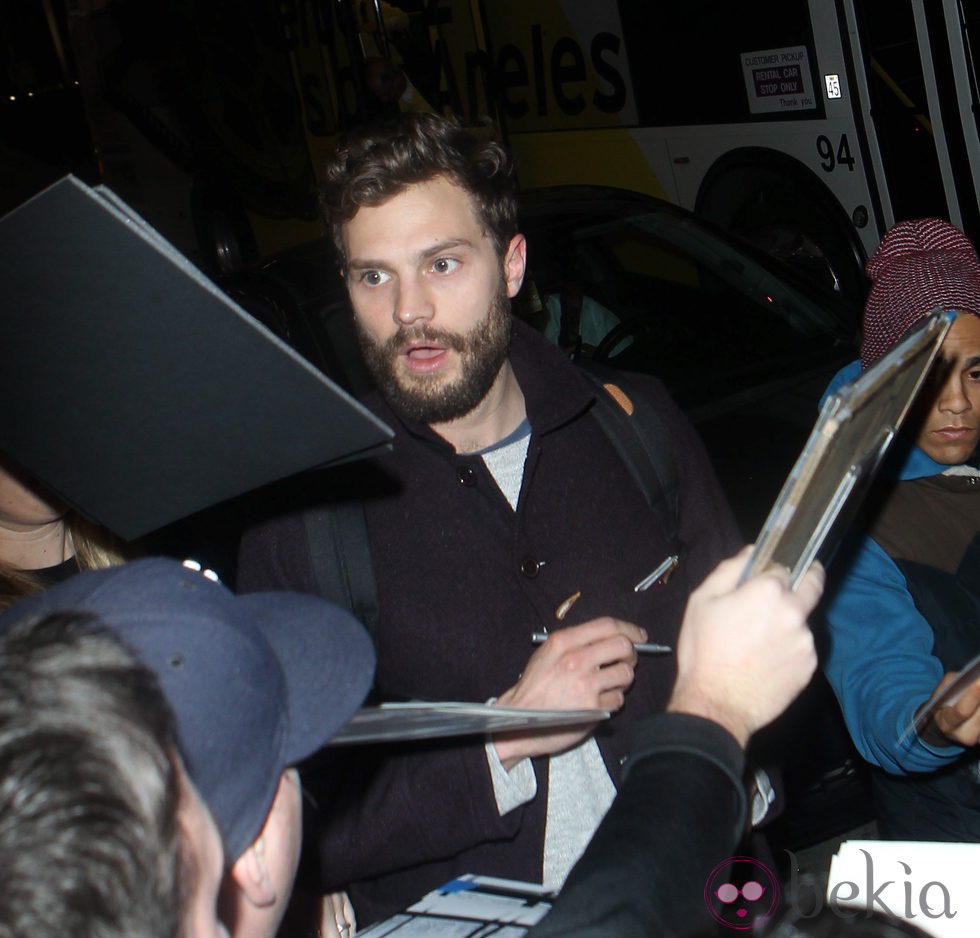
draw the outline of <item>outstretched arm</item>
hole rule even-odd
[[[806,619],[824,587],[821,568],[808,573],[795,594],[788,590],[785,576],[765,574],[737,587],[746,552],[720,565],[691,596],[686,610],[678,648],[678,680],[667,713],[647,718],[640,726],[624,784],[583,857],[573,869],[552,912],[530,932],[536,938],[604,938],[612,933],[622,938],[687,934],[710,923],[703,898],[704,885],[713,867],[731,855],[744,826],[746,799],[741,779],[744,762],[743,746],[750,733],[774,719],[806,684],[815,669],[816,657]]]
[[[788,578],[782,571],[759,575],[737,586],[748,555],[748,548],[723,563],[693,592],[687,606],[678,646],[678,676],[667,710],[695,714],[721,724],[744,747],[751,735],[783,712],[808,681],[817,665],[812,634],[806,621],[824,589],[823,567],[814,566],[794,592],[788,589]]]

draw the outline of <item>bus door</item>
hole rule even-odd
[[[877,144],[884,178],[881,190],[886,226],[910,218],[932,216],[946,218],[975,238],[980,236],[980,217],[976,195],[980,174],[980,152],[975,114],[976,84],[971,48],[980,38],[980,0],[943,0],[939,3],[927,3],[922,0],[845,0],[850,21],[856,32],[862,78],[866,85],[865,124]]]
[[[946,0],[945,4],[947,33],[950,45],[953,75],[956,89],[957,112],[962,132],[962,141],[970,173],[959,181],[963,211],[963,227],[972,231],[975,237],[980,237],[980,209],[977,204],[980,190],[980,129],[978,109],[978,87],[974,53],[980,46],[980,0]],[[963,192],[964,185],[969,187]]]

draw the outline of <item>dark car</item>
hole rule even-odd
[[[590,187],[564,187],[528,193],[522,201],[522,227],[528,239],[529,289],[536,288],[544,330],[575,353],[660,377],[701,432],[746,537],[753,538],[815,420],[820,393],[835,370],[855,356],[854,336],[858,314],[832,293],[821,292],[786,267],[675,206],[633,193]],[[580,316],[578,330],[560,320]]]

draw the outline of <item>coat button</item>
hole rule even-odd
[[[477,472],[470,466],[459,466],[457,469],[457,476],[460,483],[466,486],[475,486],[477,483]]]
[[[526,556],[520,561],[520,570],[526,577],[531,578],[536,577],[540,569],[541,565],[534,557]]]

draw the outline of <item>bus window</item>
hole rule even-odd
[[[808,0],[761,0],[752,4],[752,15],[747,17],[743,5],[699,0],[651,5],[645,0],[620,0],[620,11],[641,124],[686,125],[747,121],[758,119],[750,113],[743,75],[742,55],[767,50],[803,47],[813,50]],[[799,111],[785,111],[763,114],[764,119],[800,118]],[[806,117],[822,117],[822,98],[815,97]],[[806,60],[811,69],[815,64],[812,50]]]

